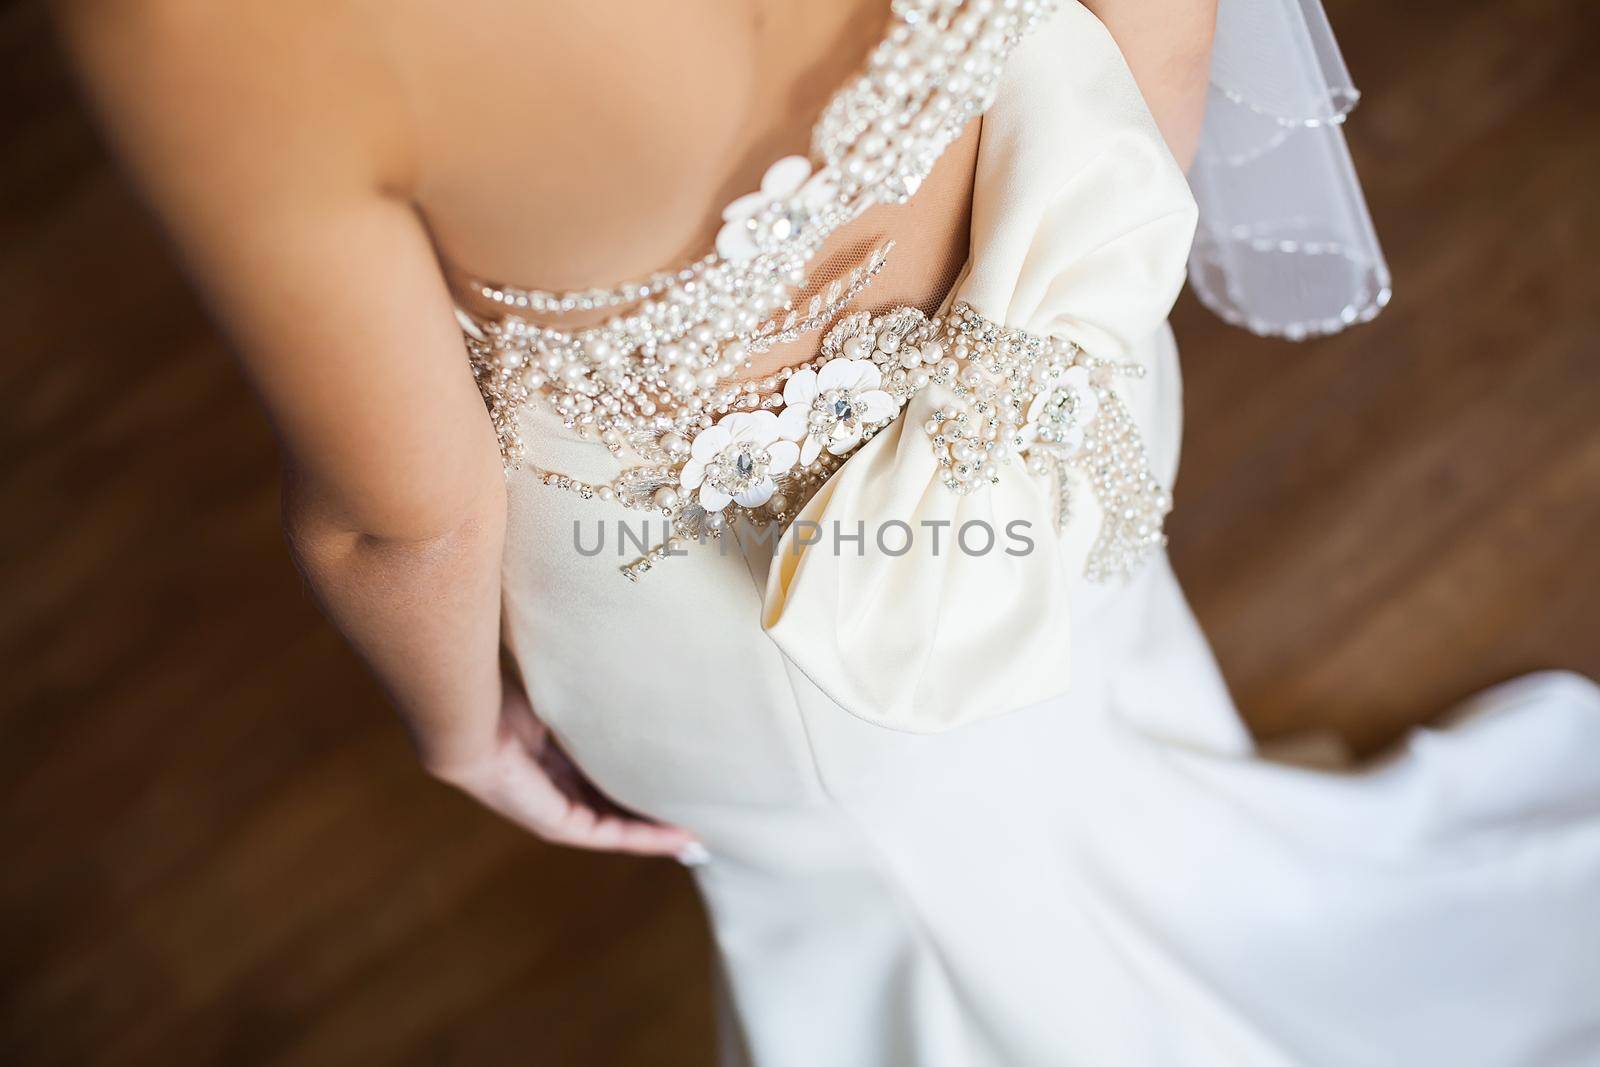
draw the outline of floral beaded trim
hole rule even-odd
[[[1019,455],[1031,473],[1053,476],[1057,494],[1057,530],[1064,528],[1071,514],[1070,472],[1082,471],[1102,511],[1102,522],[1085,564],[1086,577],[1097,582],[1132,574],[1153,551],[1167,544],[1162,525],[1172,506],[1171,495],[1154,475],[1138,424],[1112,384],[1117,375],[1142,379],[1146,370],[1139,364],[1118,364],[1091,356],[1073,342],[1000,327],[964,304],[957,304],[949,329],[956,340],[952,352],[963,365],[958,393],[965,402],[925,427],[938,450],[941,437],[948,452],[946,483],[958,491],[968,491],[993,480],[996,465]]]
[[[1086,576],[1098,581],[1129,573],[1166,540],[1161,529],[1171,498],[1152,473],[1137,425],[1111,384],[1117,375],[1142,375],[1143,368],[1095,359],[1071,342],[999,327],[963,303],[947,318],[929,318],[916,308],[902,307],[880,315],[859,312],[842,319],[825,336],[817,359],[772,377],[752,410],[731,410],[689,440],[669,431],[654,447],[664,461],[627,467],[608,484],[586,483],[552,471],[538,471],[546,484],[631,508],[660,511],[671,523],[672,535],[620,571],[634,581],[687,543],[717,539],[737,520],[758,527],[792,522],[800,507],[861,445],[899,416],[910,398],[931,385],[943,386],[950,395],[922,427],[938,460],[946,487],[957,494],[982,490],[998,479],[1000,466],[1017,461],[1033,474],[1053,478],[1058,496],[1057,523],[1063,526],[1070,512],[1070,470],[1082,470],[1105,515],[1086,564]]]

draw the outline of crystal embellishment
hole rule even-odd
[[[847,454],[860,443],[869,425],[886,421],[896,413],[898,406],[891,394],[881,388],[882,373],[870,360],[843,357],[828,361],[820,370],[802,369],[790,378],[783,391],[784,407],[779,417],[784,437],[801,442],[799,459],[802,464],[811,464],[824,449],[835,455]]]
[[[733,501],[746,508],[755,508],[766,504],[777,491],[776,478],[783,476],[795,465],[801,451],[793,441],[781,439],[778,417],[769,411],[729,414],[695,438],[679,475],[679,482],[683,489],[697,492],[697,503],[705,512],[720,512]]]
[[[762,179],[760,191],[738,198],[723,211],[724,224],[716,239],[717,252],[727,261],[743,262],[763,251],[779,250],[785,241],[813,226],[837,197],[838,191],[832,175],[825,170],[813,176],[810,161],[802,156],[789,156],[773,164]]]

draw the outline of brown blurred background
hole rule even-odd
[[[109,165],[51,46],[42,2],[0,2],[0,598],[0,1063],[702,1065],[711,1061],[710,958],[701,915],[685,875],[673,865],[555,851],[523,836],[421,776],[379,693],[314,609],[280,542],[272,444],[264,422],[149,221]],[[1187,371],[1187,452],[1171,534],[1176,563],[1250,722],[1264,736],[1331,723],[1368,751],[1468,692],[1524,670],[1560,665],[1600,676],[1600,209],[1600,7],[1589,0],[1332,0],[1328,6],[1366,100],[1348,129],[1396,279],[1397,300],[1375,324],[1305,347],[1262,341],[1223,327],[1186,297],[1175,318]]]

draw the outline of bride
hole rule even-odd
[[[1166,316],[1186,273],[1206,304],[1242,327],[1295,339],[1376,315],[1389,282],[1337,125],[1355,100],[1316,0],[692,0],[618,3],[68,3],[61,22],[111,133],[231,335],[283,442],[285,521],[295,555],[329,615],[390,690],[428,771],[550,842],[679,858],[696,868],[729,989],[724,1062],[772,1065],[1577,1064],[1600,1062],[1600,691],[1574,674],[1534,675],[1481,695],[1376,764],[1311,766],[1257,750],[1237,714],[1162,551],[1179,445],[1180,377]]]

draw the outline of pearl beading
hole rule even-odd
[[[967,493],[996,481],[999,466],[1020,454],[1033,474],[1053,476],[1057,499],[1057,529],[1064,528],[1071,516],[1070,471],[1082,470],[1102,510],[1102,523],[1086,562],[1085,576],[1097,582],[1131,574],[1153,551],[1165,545],[1164,520],[1172,506],[1172,498],[1153,473],[1138,425],[1112,384],[1117,376],[1144,377],[1145,369],[1137,364],[1117,364],[1089,355],[1073,342],[1001,327],[964,304],[957,304],[947,328],[951,360],[962,369],[942,365],[957,400],[937,410],[924,428],[945,470],[945,485],[956,492]]]
[[[874,368],[866,391],[883,390],[894,403],[878,417],[863,421],[847,452],[824,451],[782,473],[771,496],[753,507],[735,503],[710,511],[684,490],[690,442],[677,442],[676,461],[628,467],[608,484],[588,483],[553,471],[536,471],[547,485],[629,508],[657,511],[670,521],[672,534],[620,571],[634,581],[689,543],[718,539],[735,520],[759,527],[790,524],[804,503],[859,447],[900,416],[910,399],[931,386],[943,387],[947,395],[922,428],[937,459],[945,487],[959,494],[979,491],[998,480],[1001,466],[1019,459],[1031,474],[1051,478],[1056,495],[1058,529],[1070,518],[1071,470],[1081,471],[1102,509],[1102,522],[1085,564],[1086,577],[1099,582],[1130,573],[1166,541],[1161,527],[1172,500],[1153,474],[1137,424],[1112,385],[1117,375],[1142,376],[1144,368],[1096,359],[1069,341],[1002,328],[962,303],[946,318],[931,318],[907,306],[876,316],[861,311],[843,318],[827,332],[816,360],[765,379],[758,410],[786,407],[780,385],[807,371],[818,371],[834,362]],[[838,390],[822,393],[823,404],[852,403],[862,394]],[[830,420],[811,418],[807,428],[832,427]]]
[[[572,312],[616,308],[658,295],[675,284],[692,281],[715,261],[715,254],[711,254],[676,272],[669,271],[653,273],[647,280],[624,283],[609,289],[594,288],[580,291],[556,292],[497,285],[474,279],[469,284],[484,298],[511,308],[543,314],[567,314]]]

